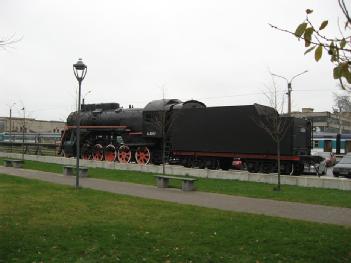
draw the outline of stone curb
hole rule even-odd
[[[234,170],[230,171],[201,169],[187,168],[181,166],[171,165],[166,165],[166,174],[171,175],[190,176],[202,178],[221,179],[225,179],[273,184],[277,184],[277,174],[272,174],[250,173],[246,171],[238,171]],[[306,187],[324,188],[351,191],[351,180],[346,178],[319,177],[313,176],[297,176],[281,175],[281,184],[286,185],[292,185]],[[100,168],[122,170],[136,171],[154,173],[162,173],[162,166],[151,165],[125,164],[114,162],[87,160],[81,160],[80,162],[82,166],[94,168]],[[27,160],[51,163],[66,165],[75,165],[77,159],[51,156],[29,155],[24,155],[24,159]],[[0,152],[0,157],[20,159],[22,158],[22,154]]]

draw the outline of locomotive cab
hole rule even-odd
[[[199,108],[206,108],[206,105],[204,103],[194,100],[190,100],[185,102],[175,99],[164,99],[162,100],[155,100],[146,105],[143,112],[143,135],[147,137],[162,138],[164,133],[166,134],[169,128],[174,120],[174,112],[184,109]]]

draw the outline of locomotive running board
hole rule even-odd
[[[78,127],[83,128],[88,129],[125,129],[129,126],[86,126],[82,125]],[[72,126],[66,126],[65,129],[76,129],[77,127],[76,125]]]
[[[172,152],[174,156],[182,156],[203,157],[227,157],[231,158],[252,159],[259,159],[274,160],[278,159],[276,155],[256,154],[240,154],[232,153],[204,152],[198,152],[178,151],[174,151]],[[301,160],[300,156],[289,156],[281,155],[280,158],[282,160],[299,161]]]

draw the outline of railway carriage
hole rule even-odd
[[[334,133],[320,132],[316,132],[314,133],[313,134],[313,151],[318,152],[331,152],[339,154],[346,154],[350,152],[351,152],[351,134],[342,134]]]

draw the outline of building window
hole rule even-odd
[[[325,140],[324,143],[324,152],[332,152],[332,141],[330,140]]]
[[[318,148],[319,146],[319,142],[320,141],[316,140],[314,141],[313,142],[313,148]]]

